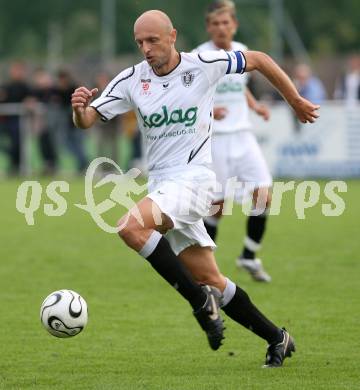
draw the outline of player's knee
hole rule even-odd
[[[135,218],[133,218],[127,214],[119,220],[117,224],[119,237],[127,244],[130,246],[135,246],[132,244],[136,243],[138,236],[139,238],[139,233],[141,229],[141,227],[138,222],[133,219]]]
[[[223,275],[219,273],[208,273],[201,275],[198,279],[199,283],[208,285],[213,286],[223,291],[226,285],[226,283],[225,279]]]
[[[215,202],[214,207],[216,207],[217,211],[213,216],[218,219],[220,219],[222,216],[224,205],[224,201],[221,201],[216,203]]]

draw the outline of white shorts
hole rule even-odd
[[[198,166],[188,166],[183,169],[179,167],[155,172],[150,172],[148,184],[148,197],[154,201],[159,207],[161,211],[171,219],[175,227],[167,233],[166,237],[176,255],[191,245],[199,245],[203,247],[207,247],[216,248],[215,244],[206,231],[203,221],[203,217],[207,215],[214,200],[215,174],[209,168]]]
[[[237,182],[241,182],[241,188],[236,189],[234,200],[240,203],[250,200],[249,197],[256,188],[268,187],[272,187],[272,177],[269,170],[261,150],[253,133],[246,131],[238,131],[229,133],[213,134],[212,143],[213,170],[215,171],[217,182],[221,185],[216,190],[215,196],[215,201],[226,199],[231,191],[227,191],[226,187],[229,183],[228,179],[235,178]]]

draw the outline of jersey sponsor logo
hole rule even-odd
[[[194,73],[190,71],[186,71],[181,74],[181,79],[183,84],[186,88],[190,87],[195,77]]]
[[[143,126],[146,128],[157,128],[166,125],[181,123],[185,124],[185,126],[192,126],[196,121],[197,117],[197,113],[198,107],[190,107],[189,109],[182,111],[184,110],[180,108],[176,109],[169,113],[167,106],[162,106],[162,113],[154,113],[150,115],[143,115],[139,107],[138,109],[139,113],[143,121]]]
[[[221,93],[236,92],[243,92],[244,90],[244,85],[238,82],[223,82],[218,85],[216,89],[216,93],[223,94]]]

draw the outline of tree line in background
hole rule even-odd
[[[70,59],[80,54],[99,55],[101,46],[101,29],[102,25],[101,8],[102,0],[38,0],[31,2],[24,0],[0,0],[0,59],[15,58],[44,58],[48,55],[49,45],[58,45],[62,57]],[[304,0],[300,1],[290,0],[283,0],[285,12],[289,15],[307,50],[313,55],[326,55],[338,53],[346,53],[359,50],[360,34],[360,0]],[[132,33],[134,20],[143,11],[149,9],[161,9],[169,14],[179,32],[178,47],[182,50],[188,50],[196,46],[206,38],[204,18],[204,11],[210,0],[174,0],[170,1],[158,0],[116,0],[116,43],[115,51],[117,55],[136,51]],[[249,47],[260,50],[270,51],[269,31],[274,27],[266,0],[237,0],[237,5],[240,24],[238,38],[246,42]],[[284,46],[285,53],[289,53],[289,47]]]

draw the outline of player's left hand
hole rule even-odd
[[[300,96],[291,104],[299,120],[303,123],[314,123],[319,116],[318,112],[317,111],[320,107],[320,105],[316,105],[312,103],[306,99]]]
[[[266,121],[268,121],[270,117],[270,111],[268,107],[266,105],[262,104],[258,104],[255,109],[255,112],[260,116]]]

